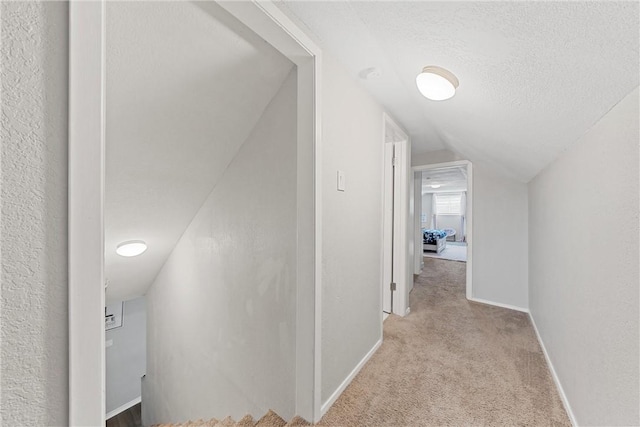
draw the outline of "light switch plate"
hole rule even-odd
[[[345,181],[345,175],[344,171],[339,171],[341,170],[337,171],[337,190],[340,191],[345,191],[346,182]]]
[[[113,345],[113,341],[111,338],[110,340],[106,340],[105,343],[105,347],[107,348],[112,346]]]

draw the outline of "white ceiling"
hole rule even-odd
[[[313,35],[321,45],[340,60],[350,74],[361,82],[404,126],[411,135],[414,154],[446,148],[452,150],[473,161],[485,163],[523,181],[528,181],[579,137],[639,83],[639,2],[441,2],[315,1],[285,0],[277,2],[283,11]],[[415,86],[415,78],[424,65],[439,65],[452,71],[461,81],[455,98],[440,102],[429,101],[420,95]],[[362,71],[372,67],[380,69],[381,77],[368,79],[359,78]]]
[[[467,191],[467,175],[466,166],[456,166],[454,167],[450,167],[431,169],[422,171],[422,193],[439,193],[446,192]],[[439,188],[435,189],[431,187],[431,184],[440,184]]]
[[[250,132],[294,65],[214,3],[168,2],[107,2],[107,93],[105,244],[106,275],[109,282],[107,297],[109,301],[123,300],[144,294],[180,237]],[[134,258],[124,258],[115,254],[116,245],[122,241],[142,239],[150,245],[146,253]]]

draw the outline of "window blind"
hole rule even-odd
[[[436,201],[437,215],[462,215],[462,209],[461,205],[462,199],[462,193],[447,193],[443,194],[437,194]]]

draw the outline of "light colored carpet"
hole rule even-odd
[[[463,244],[458,244],[450,242],[447,242],[446,247],[442,252],[438,253],[430,251],[424,251],[423,253],[424,257],[444,259],[458,261],[462,261],[466,262],[467,258],[467,246]]]
[[[426,258],[424,273],[420,275],[411,295],[411,312],[405,319],[391,315],[384,323],[384,341],[380,348],[318,424],[325,426],[570,426],[527,314],[506,309],[468,302],[464,297],[465,263]]]

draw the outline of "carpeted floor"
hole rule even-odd
[[[460,244],[452,242],[447,242],[445,249],[439,253],[437,253],[434,251],[424,251],[423,255],[425,257],[443,259],[458,261],[462,261],[466,262],[467,258],[467,246],[464,244]]]
[[[425,268],[411,294],[411,312],[405,319],[391,315],[384,323],[384,340],[381,347],[319,423],[326,426],[570,426],[527,314],[506,309],[468,302],[464,295],[465,263],[429,258],[425,258]]]

